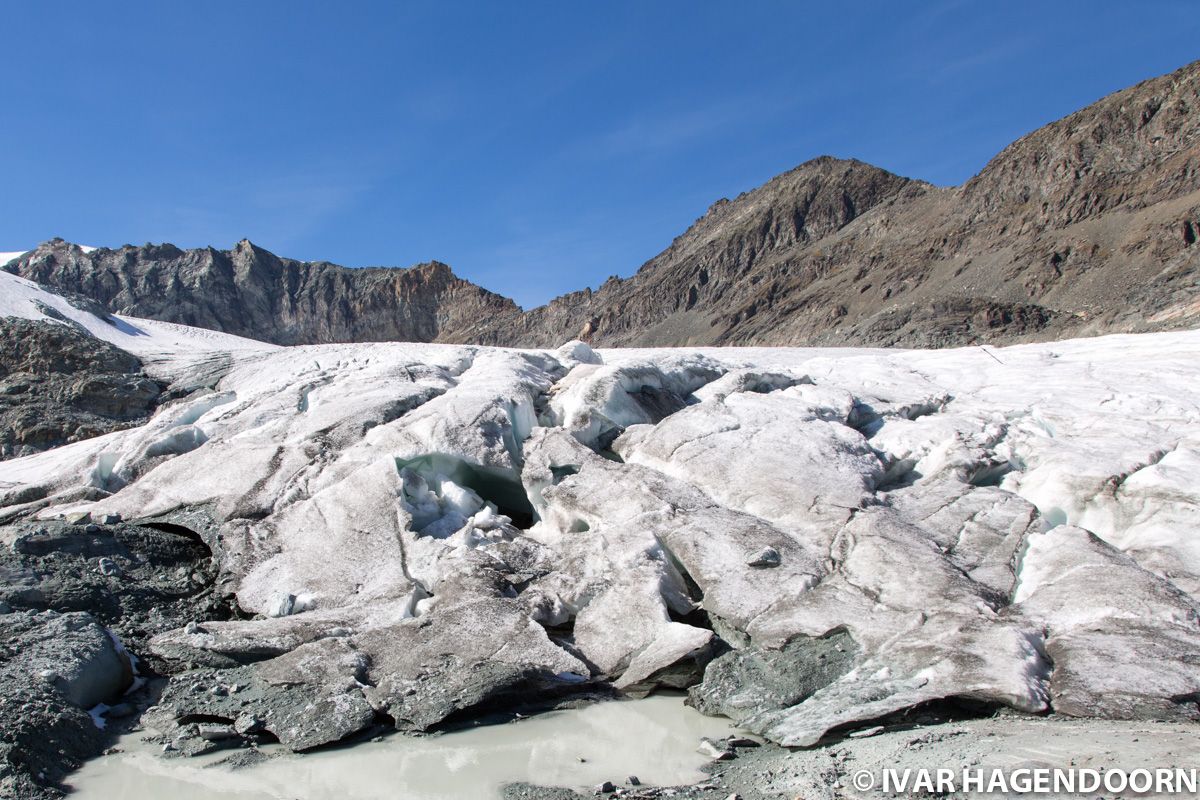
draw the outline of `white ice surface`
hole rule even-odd
[[[1200,331],[1146,335],[1120,335],[1000,348],[975,347],[932,351],[890,351],[865,349],[719,348],[599,351],[608,365],[691,352],[730,365],[783,370],[812,377],[817,386],[835,386],[880,407],[903,409],[949,397],[945,410],[908,420],[902,415],[888,418],[870,441],[889,455],[921,462],[922,475],[986,460],[983,450],[1012,467],[1000,485],[1034,503],[1051,524],[1074,524],[1088,529],[1162,574],[1171,574],[1192,592],[1200,591],[1200,537],[1191,533],[1200,529],[1200,383]]]

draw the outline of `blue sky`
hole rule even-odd
[[[722,196],[731,197],[819,154],[855,157],[901,174],[943,184],[961,183],[1011,140],[1113,91],[1200,58],[1200,24],[1194,2],[880,2],[846,3],[752,2],[459,3],[453,2],[33,2],[0,0],[4,31],[0,73],[0,251],[20,249],[54,236],[94,245],[171,241],[182,246],[229,246],[244,236],[284,256],[359,266],[445,261],[460,275],[531,306],[567,291],[633,272]]]

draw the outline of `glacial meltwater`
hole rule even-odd
[[[706,777],[701,768],[709,760],[696,751],[701,737],[723,737],[735,732],[728,720],[701,715],[676,696],[655,696],[640,700],[604,702],[577,709],[540,714],[511,723],[484,726],[428,737],[389,736],[380,741],[298,755],[284,754],[258,764],[232,769],[214,764],[233,751],[225,751],[198,758],[165,758],[136,733],[125,736],[117,744],[122,751],[90,761],[69,779],[72,800],[162,800],[328,800],[396,800],[456,800],[460,798],[498,798],[503,784],[520,782],[575,788],[591,788],[609,779],[619,786],[632,774],[647,785],[674,785],[696,782]]]

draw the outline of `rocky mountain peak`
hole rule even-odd
[[[274,256],[267,251],[260,248],[254,244],[248,239],[243,238],[234,245],[229,252],[230,256],[238,261],[247,261],[259,259],[265,256]]]
[[[443,262],[436,260],[432,260],[415,266],[411,269],[416,270],[431,276],[437,276],[445,279],[456,280],[460,280],[449,265]]]

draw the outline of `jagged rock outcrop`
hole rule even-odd
[[[138,358],[64,322],[0,318],[0,458],[23,455],[128,427],[145,421],[156,406],[163,387],[144,374]]]
[[[372,341],[424,341],[471,338],[471,331],[480,320],[499,313],[519,310],[512,302],[456,277],[447,265],[435,261],[406,269],[349,269],[325,262],[301,262],[279,257],[244,240],[227,251],[210,248],[183,250],[169,244],[89,250],[53,239],[11,263],[6,269],[41,284],[91,297],[113,313],[207,328],[278,344]]]

